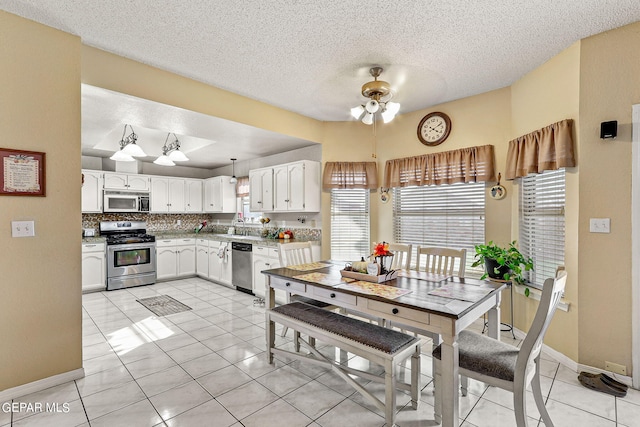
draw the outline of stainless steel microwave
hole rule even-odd
[[[128,192],[110,191],[104,191],[104,197],[103,212],[149,212],[150,208],[150,200],[149,193]]]

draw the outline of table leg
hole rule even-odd
[[[488,336],[496,339],[500,340],[500,295],[497,295],[496,301],[496,305],[488,311]]]
[[[271,350],[275,345],[275,323],[269,319],[268,310],[265,315],[266,342],[267,354],[267,360],[269,364],[273,363],[273,354]],[[270,280],[271,276],[267,275],[265,281],[266,285],[265,294],[265,309],[267,310],[271,309],[275,307],[275,293],[274,289],[270,285]]]
[[[458,345],[456,336],[449,336],[443,335],[441,347],[442,354],[441,359],[441,379],[440,384],[442,392],[441,396],[442,412],[442,427],[459,427],[459,372],[458,372],[459,358]]]

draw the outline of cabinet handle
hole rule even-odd
[[[291,286],[290,285],[290,283],[288,282],[284,285],[287,287]]]
[[[97,245],[93,244],[86,244],[85,247],[94,247]]]
[[[336,296],[336,294],[335,293],[331,293],[330,296],[331,298],[335,298]]]
[[[288,203],[289,201],[289,199],[285,199],[287,200],[283,200]]]
[[[257,201],[258,204],[262,204],[262,201]]]
[[[270,266],[270,263],[265,263],[265,266]]]
[[[399,312],[400,311],[396,308],[393,308],[392,311],[393,314],[398,314]]]

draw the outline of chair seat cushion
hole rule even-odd
[[[508,381],[513,382],[516,362],[519,350],[515,347],[492,338],[470,331],[462,331],[459,335],[458,341],[459,355],[459,366],[465,369],[492,377]],[[438,346],[433,352],[433,356],[441,361],[441,346]]]

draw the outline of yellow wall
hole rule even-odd
[[[0,355],[0,391],[82,367],[81,340],[81,297],[80,128],[80,38],[0,11],[0,127],[3,147],[46,153],[46,197],[0,196],[0,291],[0,335],[2,339]],[[29,238],[11,238],[10,224],[11,220],[34,220],[36,236]]]
[[[579,361],[583,364],[602,367],[605,360],[625,365],[631,370],[631,151],[632,105],[640,102],[640,22],[585,39],[581,43],[580,122],[580,170],[579,185],[580,211],[578,220],[580,284],[579,301]],[[611,217],[611,234],[589,234],[589,218]],[[600,122],[618,120],[618,137],[614,140],[601,140],[599,136]]]
[[[512,97],[511,101],[512,121],[511,139],[524,135],[553,123],[566,119],[574,119],[574,145],[579,164],[580,141],[577,131],[579,124],[580,44],[579,41],[512,85]],[[574,360],[578,360],[578,296],[580,273],[578,266],[578,228],[576,219],[579,209],[578,185],[579,167],[566,169],[566,190],[565,231],[566,235],[565,266],[568,273],[568,281],[564,300],[570,304],[570,312],[557,311],[544,342]],[[537,301],[519,294],[514,296],[514,323],[518,329],[527,331],[538,307]],[[518,183],[514,180],[512,206],[513,218],[518,218]],[[518,238],[518,223],[516,219],[512,224],[513,240]]]

